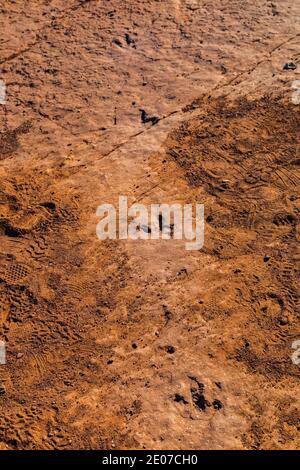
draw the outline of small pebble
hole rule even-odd
[[[283,68],[283,70],[295,70],[297,67],[297,65],[292,62],[288,62],[290,63],[286,63]]]

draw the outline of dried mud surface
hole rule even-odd
[[[0,77],[7,85],[7,103],[0,108],[0,338],[7,343],[7,364],[0,366],[0,449],[300,449],[299,365],[292,363],[292,342],[300,338],[299,309],[299,107],[291,103],[291,82],[300,78],[299,28],[300,6],[293,2],[195,0],[135,1],[130,2],[87,0],[2,1],[0,7]],[[127,195],[130,203],[205,203],[205,244],[201,251],[186,251],[182,241],[99,241],[96,236],[96,207],[104,202],[117,203],[118,195]],[[299,68],[285,72],[282,66],[292,60]],[[146,115],[160,119],[147,122]]]

